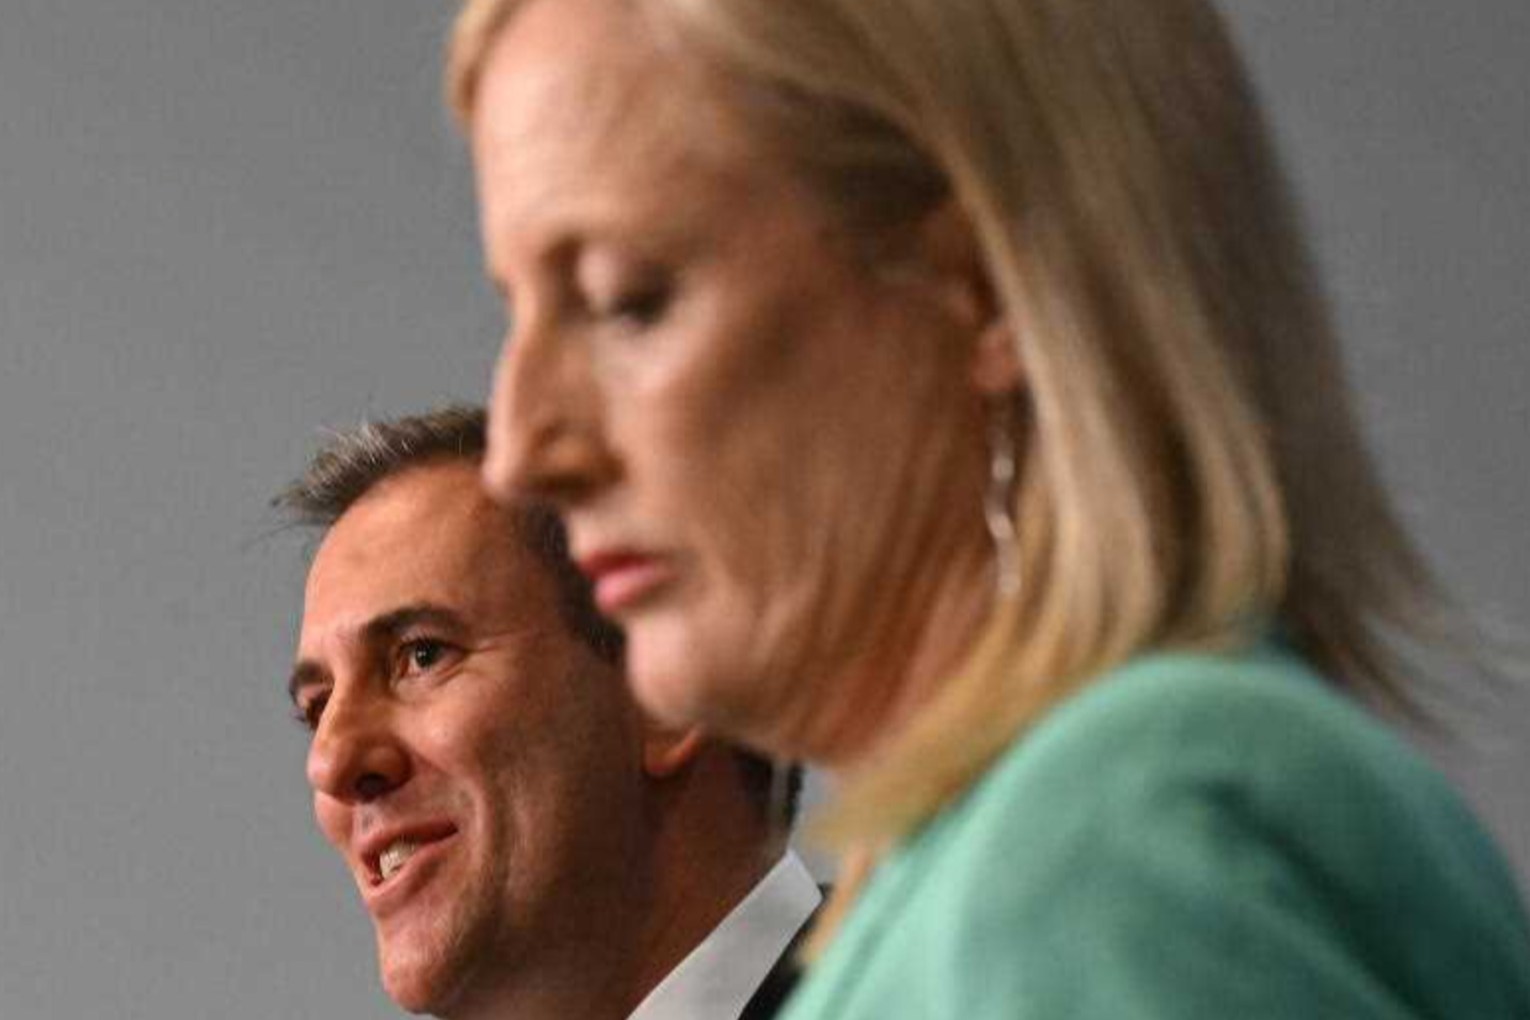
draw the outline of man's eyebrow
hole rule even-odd
[[[404,606],[381,615],[369,621],[363,628],[363,635],[370,642],[385,638],[395,638],[400,634],[417,627],[426,626],[447,630],[458,631],[464,629],[463,619],[455,610],[436,603],[422,602]]]
[[[426,626],[457,633],[464,629],[462,617],[454,610],[436,603],[422,602],[401,607],[380,615],[366,622],[361,631],[363,640],[368,646],[396,639],[399,635],[417,627]],[[327,682],[328,670],[316,661],[304,659],[295,665],[288,679],[287,688],[290,700],[296,705],[299,692],[306,687]]]

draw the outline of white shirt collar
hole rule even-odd
[[[627,1020],[736,1020],[794,937],[818,905],[822,894],[801,859],[789,849],[768,873],[710,934],[650,992]]]

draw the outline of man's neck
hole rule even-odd
[[[701,943],[753,889],[779,857],[778,851],[757,853],[754,860],[737,861],[725,876],[716,873],[715,863],[697,863],[698,873],[693,881],[666,882],[655,893],[637,930],[619,922],[558,965],[546,960],[534,968],[520,968],[502,985],[487,984],[475,995],[461,998],[439,1015],[445,1020],[567,1020],[624,1020]],[[527,980],[526,970],[535,970],[536,980]]]
[[[640,978],[641,992],[631,1004],[633,1009],[717,928],[765,876],[779,859],[784,846],[758,847],[753,854],[736,856],[726,874],[713,874],[711,882],[696,881],[689,883],[689,896],[683,891],[671,898],[671,907],[661,916],[655,916],[643,958],[650,963]]]
[[[645,857],[648,867],[629,867],[622,895],[613,888],[605,909],[593,912],[588,932],[549,933],[562,952],[547,944],[548,957],[523,966],[506,967],[503,984],[489,979],[470,1000],[464,997],[440,1015],[447,1020],[624,1020],[727,916],[761,880],[784,851],[784,840],[773,839],[757,805],[740,798],[715,794],[738,781],[733,751],[716,749],[694,764],[687,779],[671,788],[672,801],[657,808],[664,819],[655,826]]]

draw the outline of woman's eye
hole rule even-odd
[[[670,302],[671,292],[667,285],[658,284],[634,289],[621,295],[609,305],[607,314],[614,318],[622,319],[637,325],[650,325],[662,317]]]

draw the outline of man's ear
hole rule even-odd
[[[706,738],[699,726],[678,730],[663,727],[650,721],[646,728],[643,750],[643,765],[645,774],[651,778],[658,779],[668,778],[683,770],[699,753]]]
[[[937,289],[938,300],[960,331],[974,338],[968,374],[976,391],[985,398],[1015,393],[1023,384],[1023,370],[1012,327],[1000,301],[970,219],[953,198],[948,198],[926,215],[919,229],[919,254]]]

